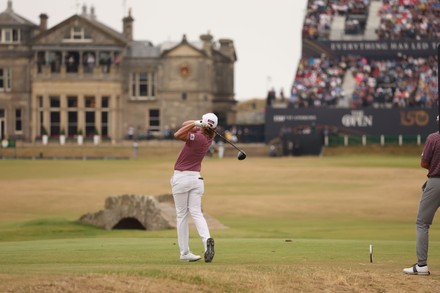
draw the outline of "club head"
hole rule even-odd
[[[238,160],[244,160],[246,157],[246,153],[245,153],[242,151],[240,151],[237,156]]]

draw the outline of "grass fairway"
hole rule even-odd
[[[431,229],[429,260],[431,277],[403,276],[402,268],[415,263],[415,218],[422,185],[427,173],[419,167],[418,153],[413,156],[345,155],[321,157],[253,158],[239,161],[234,158],[206,158],[203,167],[206,191],[203,201],[203,210],[229,228],[210,231],[216,241],[216,254],[213,262],[179,263],[175,230],[155,231],[121,230],[107,231],[75,223],[82,214],[101,210],[108,196],[128,194],[160,195],[170,192],[169,182],[175,155],[124,161],[6,160],[0,162],[0,292],[440,292],[440,226],[437,214]],[[191,250],[202,255],[202,245],[195,231],[191,231]],[[374,263],[369,262],[369,244],[374,246]]]

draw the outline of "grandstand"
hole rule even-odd
[[[438,89],[437,85],[438,67],[437,47],[440,40],[440,4],[438,0],[309,0],[302,32],[302,55],[291,88],[290,97],[283,102],[275,100],[270,104],[266,113],[266,138],[267,142],[288,132],[295,133],[297,129],[312,128],[319,130],[335,129],[338,133],[362,135],[419,135],[423,136],[432,131],[432,117],[437,114]]]
[[[307,14],[304,21],[303,34],[303,52],[291,90],[291,95],[288,103],[288,107],[314,107],[319,106],[348,108],[379,107],[431,107],[437,103],[437,76],[438,72],[436,48],[440,35],[440,2],[432,0],[421,1],[415,0],[363,0],[349,1],[330,0],[326,2],[321,0],[309,0]]]

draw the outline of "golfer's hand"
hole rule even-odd
[[[198,127],[204,127],[207,125],[201,120],[196,120],[195,122],[194,120],[194,125]]]

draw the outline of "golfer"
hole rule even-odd
[[[214,130],[217,127],[218,119],[216,115],[212,113],[208,113],[203,115],[201,120],[189,120],[184,122],[179,130],[174,135],[175,138],[185,142],[179,154],[174,166],[174,173],[170,181],[176,210],[178,243],[180,251],[180,260],[189,262],[198,261],[201,257],[192,253],[189,246],[189,236],[188,217],[190,213],[193,220],[204,245],[204,258],[205,262],[211,262],[214,256],[214,240],[211,238],[209,229],[201,208],[201,201],[204,191],[204,182],[201,173],[201,163],[208,151],[215,135]]]
[[[428,170],[427,178],[428,178],[422,189],[423,190],[419,205],[418,213],[416,223],[416,252],[418,260],[412,267],[406,268],[402,271],[406,274],[417,275],[428,275],[430,274],[427,263],[428,253],[429,230],[436,212],[440,205],[440,134],[438,131],[428,136],[423,149],[420,166]],[[439,117],[437,115],[437,125],[439,121]]]

